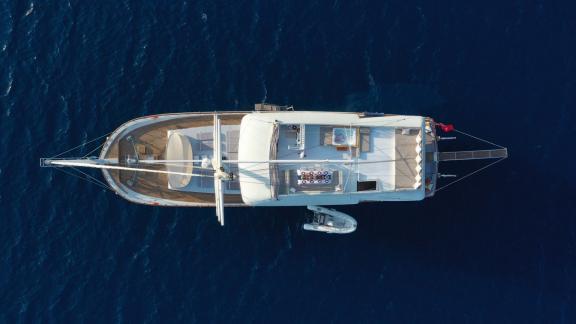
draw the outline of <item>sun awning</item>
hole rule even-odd
[[[266,161],[270,159],[271,142],[274,134],[275,125],[273,120],[267,120],[261,116],[256,115],[247,115],[243,118],[241,123],[238,153],[238,157],[239,161],[256,161],[254,162],[238,162],[240,188],[243,201],[249,205],[257,205],[261,202],[270,200],[273,197],[271,189],[270,176],[270,163],[257,162],[260,161]]]
[[[168,132],[168,140],[166,150],[166,160],[192,160],[193,155],[192,146],[187,136],[174,132]],[[167,164],[166,169],[171,172],[187,173],[191,175],[173,174],[168,174],[168,180],[169,188],[174,189],[179,189],[187,186],[190,182],[193,169],[193,163],[175,163],[173,164]]]

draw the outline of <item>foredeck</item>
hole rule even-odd
[[[169,131],[203,127],[213,127],[213,113],[195,113],[191,114],[179,114],[145,117],[130,122],[121,127],[119,132],[106,144],[100,157],[106,159],[117,159],[120,165],[126,165],[131,160],[163,160],[166,156],[166,147]],[[119,189],[119,193],[127,199],[135,202],[159,205],[204,206],[215,206],[214,192],[194,192],[168,189],[168,178],[167,174],[118,170],[104,170],[105,178]],[[222,125],[239,125],[245,112],[220,113]],[[224,194],[225,205],[232,206],[243,206],[242,199],[240,193]],[[136,167],[159,170],[166,170],[165,165],[146,165],[138,164]],[[196,181],[213,181],[210,174],[204,179],[199,179]],[[153,199],[143,199],[149,197]]]

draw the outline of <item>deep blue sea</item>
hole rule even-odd
[[[114,0],[80,1],[2,0],[0,8],[0,323],[547,323],[576,323],[576,176],[574,172],[576,125],[576,3],[572,1],[343,1],[272,1],[260,0],[218,1]],[[455,124],[457,128],[508,147],[511,158],[422,202],[371,204],[338,208],[359,220],[358,230],[349,236],[333,236],[303,231],[304,208],[264,208],[226,209],[226,227],[219,227],[213,209],[159,208],[135,205],[95,185],[55,170],[39,168],[39,157],[49,157],[111,131],[129,119],[148,114],[175,112],[251,109],[259,101],[320,110],[367,111],[423,115]],[[453,165],[445,163],[440,171],[462,174],[481,165],[477,163]],[[460,138],[441,147],[446,150],[468,148],[471,142]],[[88,154],[88,147],[71,155]]]

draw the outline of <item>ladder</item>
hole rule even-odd
[[[455,161],[466,160],[489,159],[500,159],[508,157],[508,153],[506,147],[501,149],[487,150],[466,151],[444,152],[439,152],[439,161]]]

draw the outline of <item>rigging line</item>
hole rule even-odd
[[[142,168],[135,168],[125,167],[127,168],[119,169],[120,171],[135,172],[140,172],[157,173],[171,175],[171,174],[202,178],[205,177],[213,177],[214,169],[200,169],[196,171],[208,171],[208,174],[198,173],[194,173],[194,170],[190,173],[186,172],[172,171],[154,169]],[[117,169],[110,169],[113,170],[119,170]]]
[[[408,160],[412,160],[409,158],[405,158],[401,159],[374,161],[364,161],[361,163],[356,162],[352,162],[344,164],[330,163],[322,163],[322,167],[327,167],[339,169],[341,168],[353,173],[357,173],[357,170],[352,170],[351,165],[361,164],[382,163],[388,163],[401,161]],[[259,168],[254,169],[250,168],[245,169],[245,172],[261,174],[266,174],[271,169],[268,167],[263,167]],[[162,165],[169,165],[177,167],[184,167],[184,164],[172,164],[163,162]],[[193,168],[208,171],[215,171],[210,168],[203,168],[194,166]],[[282,163],[285,165],[299,165],[299,163]],[[206,175],[196,174],[191,174],[191,176],[199,176],[206,177]],[[238,174],[240,170],[227,170]],[[258,163],[254,166],[258,166],[263,163]],[[185,161],[180,163],[186,163]],[[148,169],[151,170],[156,170],[154,169]]]
[[[223,164],[230,165],[236,165],[240,163],[250,164],[250,167],[245,169],[255,170],[259,169],[251,169],[262,164],[271,164],[294,165],[312,165],[316,164],[335,165],[364,164],[381,163],[385,163],[409,160],[413,160],[414,158],[409,157],[407,158],[380,160],[373,160],[375,161],[365,160],[356,162],[356,158],[352,159],[344,159],[338,160],[324,159],[312,160],[314,159],[288,160],[253,161],[223,160]],[[184,166],[190,163],[196,163],[196,160],[140,160],[139,163],[146,165],[165,165]],[[201,169],[201,167],[193,166],[196,168]],[[268,169],[266,166],[261,169]],[[214,170],[210,168],[205,168],[209,170]]]
[[[85,143],[83,143],[66,151],[63,152],[52,157],[50,158],[53,159],[57,157],[70,152],[81,147],[91,143],[102,138],[111,134],[113,132],[109,132],[109,133],[103,135],[89,141]]]
[[[405,158],[384,160],[370,161],[359,161],[359,157],[357,156],[345,163],[323,162],[323,160],[317,163],[318,164],[338,166],[342,165],[346,166],[350,164],[368,164],[387,163],[410,160],[413,160],[413,158]],[[262,171],[269,170],[269,167],[254,168],[266,163],[271,164],[294,165],[298,165],[305,164],[312,165],[315,163],[306,163],[307,159],[302,159],[301,162],[295,162],[287,163],[280,160],[273,161],[267,162],[257,162],[253,163],[249,162],[244,163],[254,164],[245,169],[252,172],[257,171]],[[163,161],[147,160],[140,160],[141,164],[172,166],[179,167],[183,167],[190,163],[195,163],[195,160],[188,161],[182,160],[178,161],[178,160],[173,161],[167,160]],[[213,170],[212,168],[204,168],[197,166],[193,166],[194,169]],[[224,163],[227,160],[223,160]],[[231,163],[230,165],[235,165]]]
[[[490,165],[485,166],[481,169],[477,170],[470,174],[463,177],[436,190],[437,191],[441,190],[450,185],[454,183],[470,176],[474,173],[480,172],[481,170],[486,168],[504,159],[500,159]],[[261,184],[266,182],[260,181],[253,181],[236,179],[231,181],[232,182],[242,183],[257,184]],[[350,175],[351,177],[354,171],[348,170],[346,182],[343,188],[343,192],[346,192],[347,184],[348,186]],[[214,175],[210,174],[193,174],[192,176],[200,178],[214,178]],[[379,173],[373,175],[378,176],[394,176],[394,175],[398,176],[397,174]],[[93,183],[93,182],[86,179],[81,178],[76,175],[65,172],[70,175],[74,176],[80,179]],[[413,178],[413,175],[404,174],[400,177],[407,178]],[[428,175],[435,175],[438,173],[432,173]],[[58,169],[64,172],[61,167],[56,169]],[[75,167],[74,169],[78,171]]]
[[[328,163],[322,163],[322,167],[327,168],[342,170],[347,170],[352,173],[357,173],[357,169],[352,169],[353,166],[357,166],[357,163],[353,162],[344,164]],[[269,168],[247,169],[244,169],[244,173],[265,174],[270,170]],[[398,160],[384,161],[386,162],[379,161],[375,161],[372,163],[388,163],[393,162]],[[296,163],[291,164],[283,164],[286,165],[299,165]],[[365,162],[359,164],[369,164]],[[240,169],[236,172],[240,173]],[[310,167],[315,168],[313,165]]]
[[[483,170],[500,162],[507,158],[502,158],[485,166],[462,177],[441,187],[435,190],[437,192],[444,189],[448,187],[473,175]]]
[[[62,168],[55,168],[55,169],[60,171],[70,176],[74,177],[78,179],[83,180],[96,185],[106,190],[109,189],[106,187],[101,187],[103,186],[99,184],[91,181],[87,179],[81,177],[76,174],[72,173],[67,171]]]
[[[88,178],[92,179],[93,180],[97,183],[100,184],[106,188],[113,192],[115,192],[113,189],[98,179],[97,179],[90,175],[74,167],[71,167],[71,168],[84,175]]]
[[[245,173],[253,173],[262,172],[262,174],[268,173],[267,172],[271,169],[269,168],[261,168],[257,169],[245,169]],[[340,164],[336,164],[327,163],[325,164],[322,165],[334,168],[341,166]],[[348,169],[348,167],[343,168],[346,169]],[[238,173],[241,170],[237,170]]]
[[[104,189],[108,189],[114,192],[115,191],[106,186],[80,177],[74,174],[65,171],[61,168],[56,168],[67,174],[89,182],[98,185]],[[205,174],[190,174],[190,176],[204,178],[202,177],[209,178],[213,178],[213,175]],[[250,181],[242,180],[238,179],[237,182],[242,183],[250,183],[259,184],[263,182],[259,181]],[[349,182],[349,178],[353,172],[351,169],[347,168],[348,170],[347,182]],[[385,174],[376,174],[379,176],[389,176],[395,174]],[[453,182],[454,183],[472,175],[472,173],[458,180]],[[95,180],[96,181],[100,182],[100,181],[89,176],[90,175],[84,174],[87,176]],[[401,176],[410,178],[413,176],[407,175],[403,175]],[[440,190],[452,184],[451,183],[439,189]],[[85,174],[77,169],[72,167],[75,170],[79,172]],[[481,171],[481,169],[474,172],[475,173]],[[491,165],[488,165],[482,169],[484,169]],[[344,188],[347,188],[347,183],[346,183]],[[262,169],[262,171],[267,170],[269,169]],[[501,161],[499,160],[492,164]],[[256,170],[250,170],[253,171],[258,171]]]
[[[99,164],[78,162],[76,161],[53,161],[52,164],[59,166],[71,167],[72,166],[92,168],[98,169],[117,170],[121,170],[139,172],[159,173],[164,174],[171,174],[191,176],[199,176],[192,173],[167,171],[142,168],[135,168],[119,165]]]
[[[105,144],[105,142],[101,142],[103,143],[101,144],[91,151],[82,157],[82,158],[86,158],[87,157],[100,148]]]
[[[345,164],[347,165],[332,163],[324,163],[323,166],[328,167],[339,169],[343,169],[348,171],[348,173],[356,173],[359,171],[356,169],[353,170],[351,165]],[[244,170],[247,172],[258,175],[267,175],[270,169],[266,167],[263,168],[249,169]],[[404,159],[399,159],[380,161],[364,161],[363,164],[376,163],[387,163],[408,160],[408,158],[402,158]],[[214,176],[208,174],[194,173],[190,173],[189,176],[194,177],[205,177],[210,178]],[[194,169],[198,168],[202,171],[215,171],[209,168],[205,169],[201,169],[200,167],[194,167]],[[162,173],[169,173],[162,170],[150,169],[145,169],[152,171],[158,171]],[[229,170],[239,175],[239,170]],[[389,176],[394,174],[376,174],[383,176]],[[299,165],[297,163],[284,164],[287,165]],[[356,162],[352,162],[348,164],[354,164],[357,168]],[[135,172],[140,171],[145,171],[143,170],[135,170]],[[182,165],[173,165],[176,166],[184,166]],[[256,164],[260,166],[260,163]],[[175,172],[180,173],[181,172]]]
[[[233,182],[251,184],[261,184],[268,183],[265,181],[256,181],[244,180],[236,179],[229,182]],[[347,189],[350,182],[349,177],[350,179],[354,172],[351,172],[347,174],[346,180],[343,184],[343,188],[342,192],[347,193],[346,189]],[[374,176],[393,176],[396,174],[377,174]],[[414,178],[414,176],[404,175],[401,177],[410,179]],[[212,175],[205,176],[209,178],[211,178],[215,177]],[[289,185],[288,183],[284,183],[284,185]]]
[[[453,129],[453,131],[455,131],[466,136],[468,136],[475,139],[492,145],[500,148],[505,149],[505,147],[499,145],[489,141],[483,139],[472,135],[456,129]]]
[[[193,164],[195,162],[175,162],[169,163],[171,162],[153,163],[148,163],[143,161],[155,161],[153,160],[140,160],[139,159],[138,164],[149,165],[158,165],[169,166],[182,167],[186,167],[188,163],[192,163]],[[205,170],[210,171],[215,171],[214,168],[205,168],[200,166],[196,166],[192,165],[193,169]]]
[[[349,165],[345,165],[345,168],[348,170],[346,180],[344,184],[343,190],[345,193],[348,185],[348,184],[352,171],[351,167]],[[348,152],[351,157],[352,155],[352,147],[350,141],[348,141]],[[352,125],[350,122],[349,127],[349,134],[353,133],[352,132]],[[357,155],[355,161],[357,166],[358,160],[358,155]],[[360,135],[358,134],[357,134],[358,136]]]
[[[360,119],[353,124],[355,125],[359,125],[374,124],[374,122],[373,118],[392,117],[397,117],[397,115],[395,116],[381,116],[369,117],[365,120]],[[408,116],[410,117],[405,117],[400,119],[388,121],[387,123],[383,124],[378,124],[372,127],[385,127],[396,126],[393,124],[398,123],[399,123],[408,119],[414,116]]]
[[[351,169],[348,168],[347,177],[346,175],[346,180],[342,189],[343,192],[346,192],[350,177],[352,173],[353,173]]]

